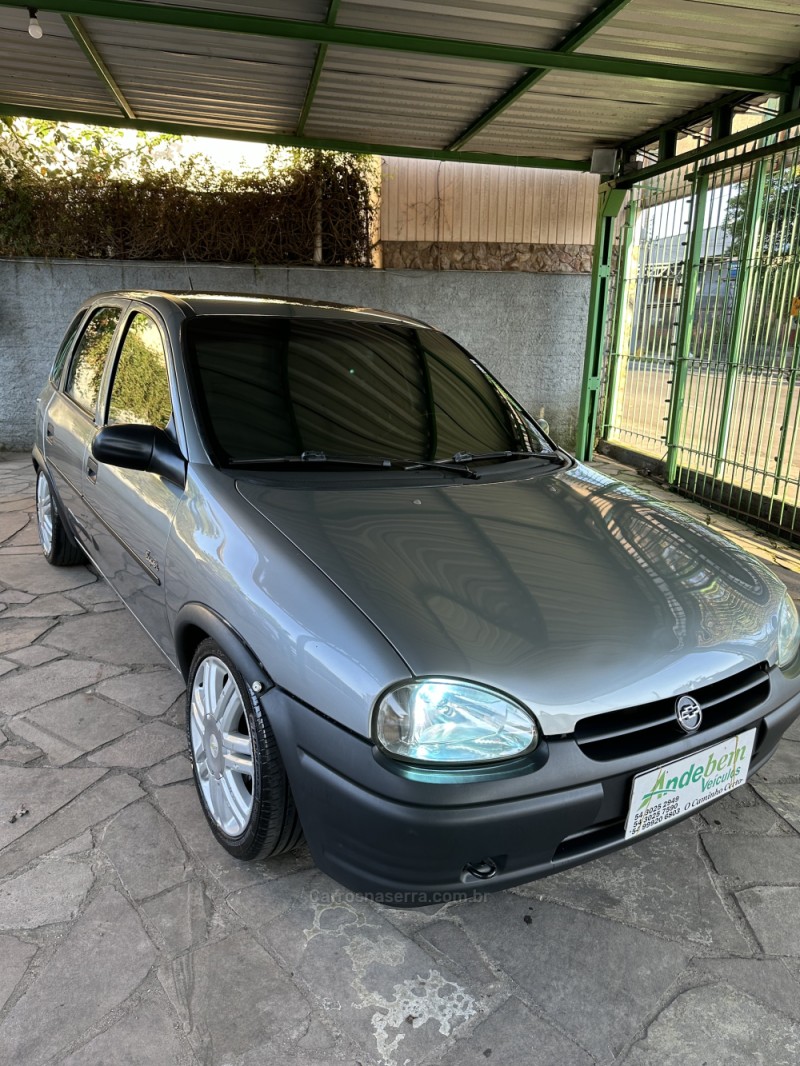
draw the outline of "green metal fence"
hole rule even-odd
[[[667,480],[680,491],[756,522],[795,541],[800,537],[800,126],[652,176],[632,185],[617,222],[616,287],[609,339],[601,435],[605,440],[662,462]]]

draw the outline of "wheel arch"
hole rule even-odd
[[[265,690],[275,685],[265,667],[240,634],[217,612],[202,603],[190,603],[183,606],[178,613],[174,629],[175,648],[177,661],[184,680],[188,682],[190,668],[197,647],[206,638],[212,638],[232,660],[249,685],[259,681]]]

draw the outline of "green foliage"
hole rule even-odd
[[[789,254],[796,245],[796,231],[800,221],[800,167],[775,168],[767,175],[759,226],[760,240],[754,248],[755,256],[774,257]],[[728,200],[724,225],[731,238],[730,252],[733,257],[739,257],[744,247],[749,198],[753,190],[749,181],[740,185],[737,192]]]
[[[118,308],[108,307],[100,310],[94,315],[84,331],[70,372],[69,393],[88,410],[92,410],[96,402],[107,355],[120,313]]]
[[[127,331],[115,374],[110,400],[109,421],[115,423],[138,423],[165,428],[170,418],[172,410],[165,356],[159,332],[152,320],[141,314],[136,314]]]
[[[80,175],[100,181],[106,178],[148,174],[159,160],[160,150],[179,144],[180,138],[168,135],[137,132],[131,145],[131,135],[121,129],[63,124],[45,120],[0,117],[0,177],[6,180],[13,179],[32,181]]]
[[[119,130],[65,126],[48,122],[0,118],[0,256],[115,258],[270,264],[315,262],[331,265],[370,265],[375,176],[370,157],[306,150],[268,149],[259,168],[237,173],[217,167],[201,153],[182,158],[178,150],[180,138],[139,133],[133,142]]]

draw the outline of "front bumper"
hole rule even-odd
[[[756,709],[690,736],[676,735],[675,741],[641,754],[600,763],[585,756],[571,736],[545,739],[530,761],[519,760],[484,770],[434,775],[394,763],[379,754],[369,740],[356,736],[276,688],[262,699],[282,753],[308,844],[317,866],[346,887],[392,906],[412,907],[498,890],[546,876],[625,846],[624,827],[634,775],[682,757],[754,726],[758,728],[750,775],[768,760],[786,729],[800,714],[800,682],[772,669],[769,697]],[[485,862],[492,876],[479,876]]]

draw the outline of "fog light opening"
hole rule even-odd
[[[472,877],[481,880],[487,880],[493,877],[497,872],[497,865],[491,858],[485,858],[481,860],[467,863],[463,868],[462,877]]]

